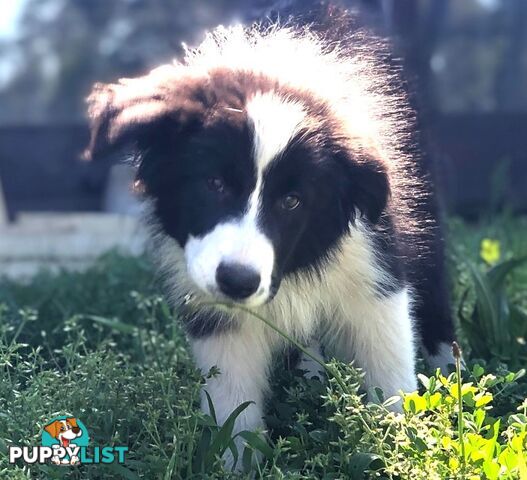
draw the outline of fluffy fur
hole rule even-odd
[[[345,361],[353,361],[365,370],[365,388],[382,387],[386,396],[416,389],[414,366],[417,341],[421,339],[430,358],[444,368],[449,360],[446,346],[453,337],[442,267],[442,245],[437,226],[437,211],[424,163],[416,152],[411,111],[398,85],[398,75],[379,61],[385,46],[360,34],[337,38],[310,29],[277,26],[217,28],[195,49],[187,49],[184,60],[161,67],[141,78],[120,80],[117,84],[97,85],[89,99],[92,137],[88,155],[98,155],[130,143],[138,156],[138,177],[145,187],[155,254],[166,280],[168,296],[180,309],[198,365],[204,373],[216,365],[222,374],[208,380],[205,388],[212,397],[220,423],[243,401],[254,401],[238,421],[237,430],[260,428],[271,360],[284,346],[283,340],[265,325],[240,310],[226,311],[210,305],[211,300],[229,301],[252,308],[304,344]],[[193,307],[184,306],[191,296]]]

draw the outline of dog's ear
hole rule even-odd
[[[372,156],[362,153],[351,155],[351,159],[347,153],[345,160],[346,166],[346,185],[345,200],[352,219],[356,209],[373,224],[377,223],[382,214],[386,208],[390,197],[390,184],[388,175],[385,167],[382,162],[378,161]]]
[[[73,427],[78,427],[76,419],[74,417],[70,417],[66,419],[66,422]]]
[[[47,425],[44,428],[46,432],[54,438],[57,438],[58,434],[60,430],[60,425],[61,427],[60,421],[57,420]]]
[[[87,100],[91,134],[90,144],[84,153],[84,159],[89,159],[106,154],[128,143],[137,141],[146,136],[165,120],[173,121],[176,129],[196,118],[203,111],[203,104],[199,101],[198,82],[196,78],[190,79],[180,72],[182,68],[175,65],[167,65],[154,70],[145,76],[133,79],[122,79],[116,84],[96,84]]]
[[[352,178],[352,184],[351,191],[353,204],[374,224],[378,221],[386,207],[390,196],[390,186],[388,176],[383,166],[372,162],[366,162],[356,169]]]

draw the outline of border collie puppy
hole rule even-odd
[[[183,60],[155,69],[145,76],[107,85],[96,85],[88,101],[92,132],[88,155],[94,157],[131,144],[138,160],[138,178],[144,186],[156,256],[165,275],[171,300],[181,306],[190,295],[197,307],[182,306],[182,316],[197,364],[205,374],[215,365],[222,373],[208,380],[205,387],[213,401],[219,422],[223,422],[240,402],[255,401],[238,419],[237,431],[261,427],[270,365],[285,344],[283,338],[241,308],[226,309],[214,306],[213,301],[230,302],[256,311],[315,352],[322,346],[327,354],[363,368],[366,388],[381,387],[386,397],[416,389],[415,360],[418,337],[433,365],[444,368],[450,359],[449,346],[453,336],[443,273],[441,240],[437,231],[436,208],[424,165],[415,147],[413,115],[401,90],[398,75],[379,60],[383,46],[356,33],[335,39],[314,29],[276,26],[217,28],[195,49],[187,49]]]

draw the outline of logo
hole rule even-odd
[[[42,432],[41,442],[43,447],[51,447],[55,454],[51,458],[51,462],[58,465],[75,465],[80,463],[79,455],[80,451],[80,447],[87,447],[89,442],[89,437],[87,429],[81,421],[73,417],[58,417],[45,426]]]
[[[83,464],[105,464],[117,462],[121,464],[125,462],[125,456],[129,448],[125,446],[98,446],[90,447],[88,430],[82,421],[72,416],[60,416],[53,419],[44,426],[41,436],[41,446],[9,446],[9,463],[13,464],[20,459],[27,464],[44,463],[50,462],[55,465],[72,466]]]

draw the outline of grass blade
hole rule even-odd
[[[206,396],[208,404],[210,415],[213,419],[216,424],[218,423],[217,420],[215,409],[211,398],[209,394],[205,389],[204,392]]]
[[[206,456],[205,461],[205,465],[212,465],[215,456],[218,455],[221,457],[228,447],[232,439],[232,433],[234,428],[235,422],[238,417],[248,406],[255,402],[247,401],[237,407],[229,416],[215,436],[210,446],[209,452]]]
[[[483,329],[483,334],[491,335],[498,343],[501,336],[500,328],[496,304],[489,282],[486,277],[482,275],[478,269],[474,265],[470,265],[471,272],[473,277],[476,294],[476,302],[479,326]]]

